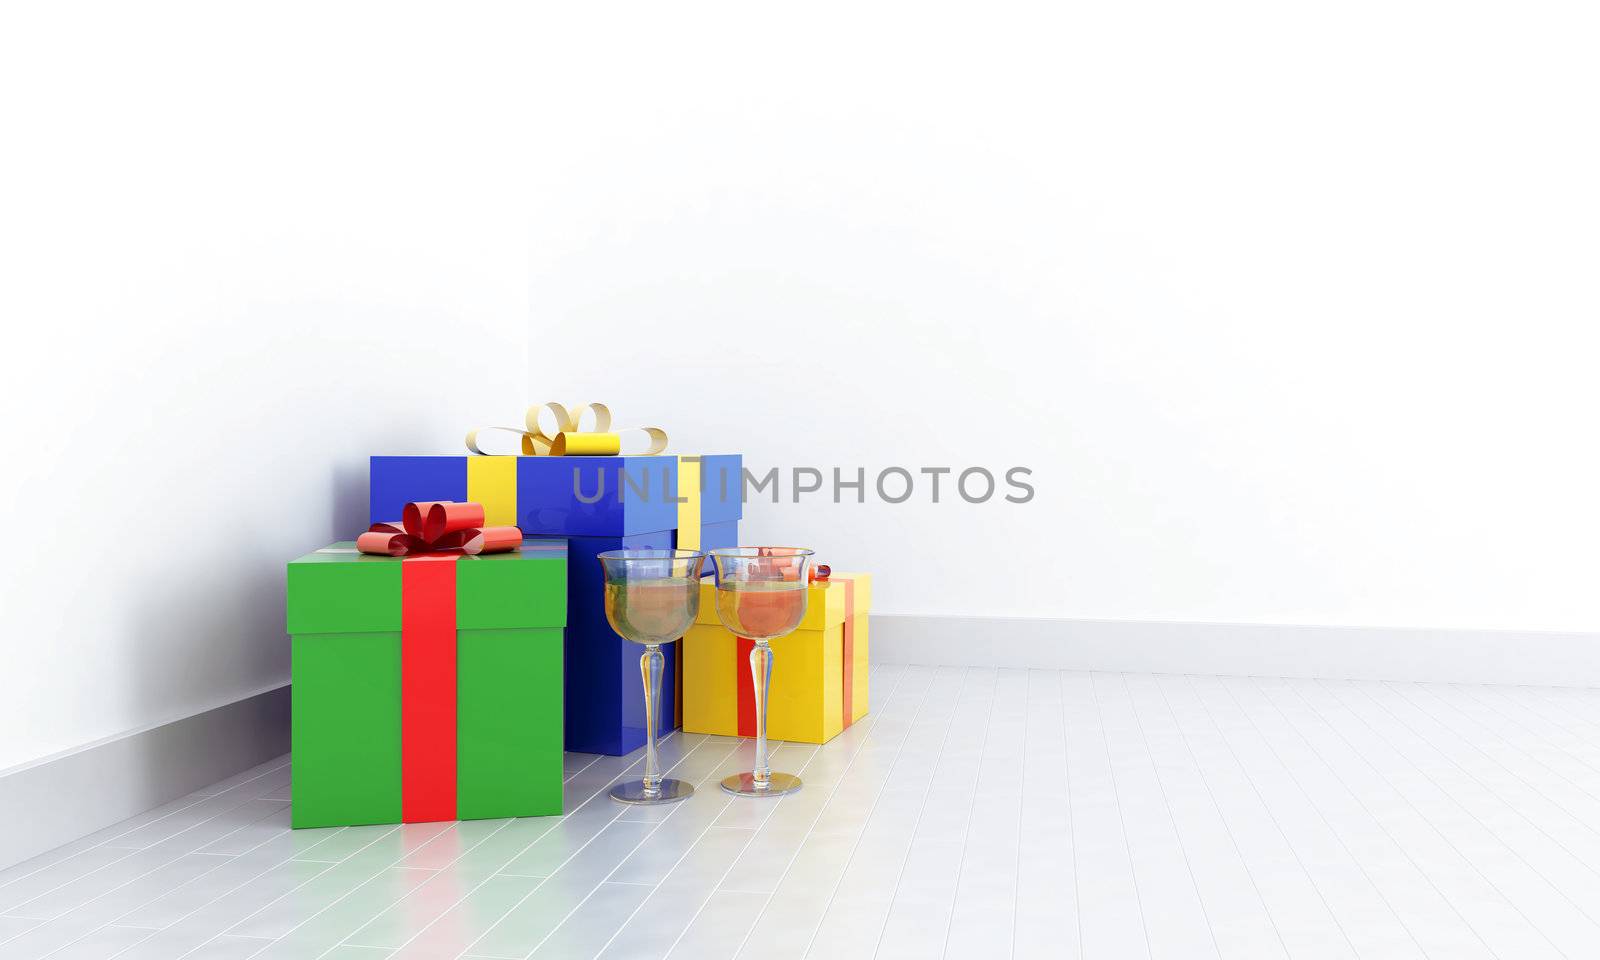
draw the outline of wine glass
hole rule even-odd
[[[606,615],[613,629],[625,639],[646,646],[640,662],[644,690],[647,734],[644,778],[619,782],[610,790],[610,797],[627,804],[660,804],[684,799],[694,793],[691,783],[661,776],[657,753],[657,726],[664,659],[660,645],[680,639],[695,619],[699,608],[701,571],[706,554],[691,550],[618,550],[598,553],[604,576],[604,603]]]
[[[721,783],[722,789],[735,795],[753,797],[778,796],[796,791],[803,785],[798,775],[770,771],[766,732],[768,691],[774,658],[769,643],[794,631],[805,615],[807,603],[807,564],[814,551],[802,548],[784,547],[741,547],[711,550],[716,572],[716,612],[723,625],[737,636],[754,641],[750,656],[756,716],[756,752],[754,770],[725,778]]]

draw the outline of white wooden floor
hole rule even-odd
[[[1363,958],[1598,957],[1600,945],[1600,691],[874,666],[874,714],[826,747],[782,745],[774,766],[804,774],[806,789],[777,803],[728,799],[715,788],[716,779],[748,763],[748,744],[718,737],[674,736],[664,747],[675,774],[702,784],[692,800],[665,810],[618,807],[603,791],[637,759],[570,756],[566,817],[289,832],[289,769],[279,760],[0,874],[0,958],[379,958],[800,957]]]

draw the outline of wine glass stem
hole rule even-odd
[[[767,728],[767,696],[772,671],[773,653],[767,641],[755,641],[750,656],[753,684],[754,703],[756,715],[756,749],[753,775],[757,787],[765,787],[770,781],[770,769],[768,757]]]
[[[646,645],[646,652],[641,656],[640,665],[645,697],[646,733],[645,771],[643,776],[644,792],[647,797],[659,794],[661,781],[657,750],[657,727],[658,693],[661,686],[664,663],[664,657],[658,644]]]

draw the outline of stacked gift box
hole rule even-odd
[[[666,434],[652,428],[649,453],[621,456],[614,434],[578,432],[572,419],[554,439],[536,431],[537,408],[529,411],[522,456],[487,455],[469,433],[470,456],[372,456],[369,477],[371,533],[303,556],[288,566],[288,628],[292,638],[294,825],[298,827],[560,814],[563,751],[623,755],[643,746],[646,734],[639,647],[616,635],[605,618],[599,552],[623,549],[713,549],[738,546],[744,472],[740,455],[663,455]],[[769,737],[824,743],[867,712],[867,619],[872,581],[864,574],[827,574],[809,588],[807,616],[796,632],[772,643],[777,659],[769,705]],[[707,559],[698,620],[681,643],[666,645],[659,728],[735,736],[755,734],[749,643],[728,633],[715,618],[713,563]],[[424,530],[435,514],[452,522]]]

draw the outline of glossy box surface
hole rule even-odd
[[[708,455],[685,465],[675,456],[560,457],[372,456],[370,462],[369,515],[374,522],[397,519],[406,502],[418,500],[469,500],[485,504],[487,523],[519,525],[525,536],[622,536],[738,520],[742,516],[740,455]]]

